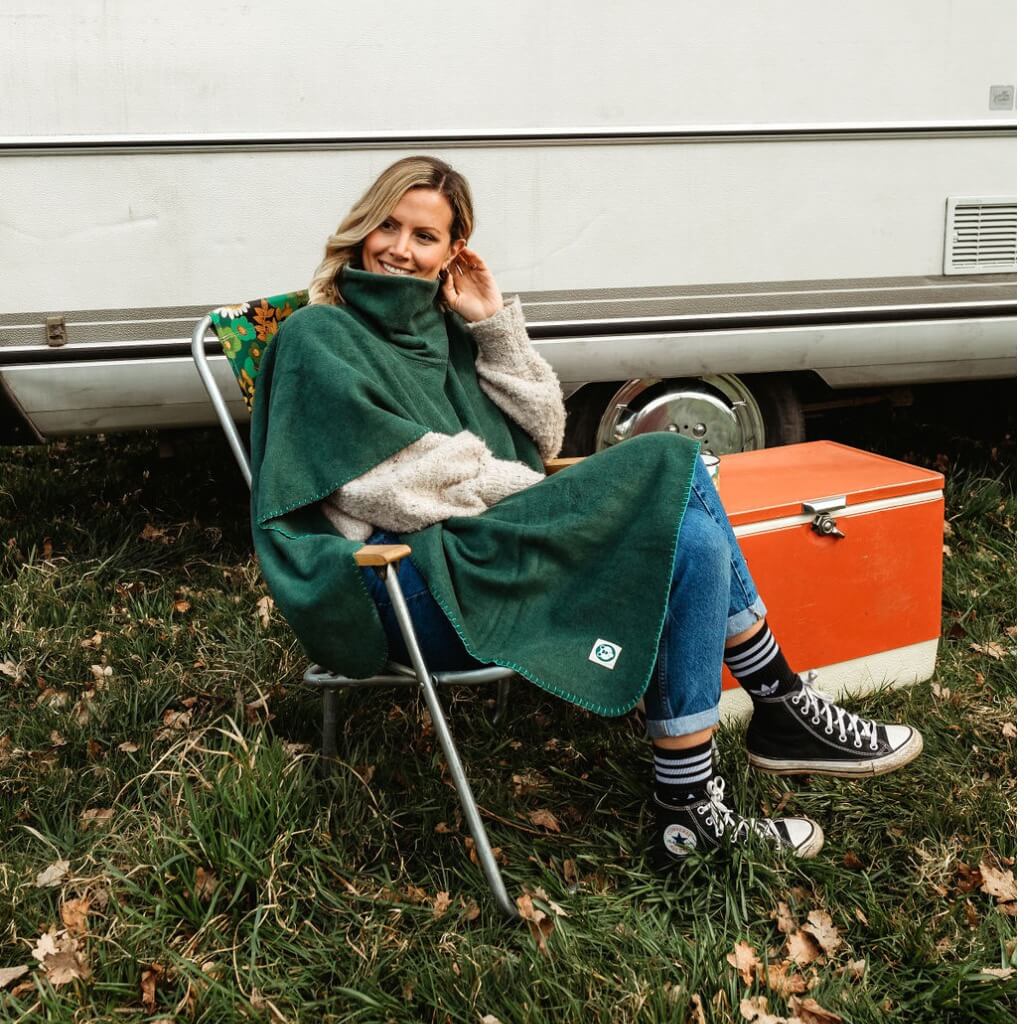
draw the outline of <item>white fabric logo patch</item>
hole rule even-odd
[[[595,642],[589,656],[589,660],[610,670],[614,669],[622,648],[613,642],[598,638]]]
[[[697,848],[697,835],[691,830],[679,824],[671,824],[663,831],[663,842],[670,854],[677,855],[685,853],[688,848]]]

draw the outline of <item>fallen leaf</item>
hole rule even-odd
[[[1002,735],[1009,739],[1015,739],[1017,735],[1017,730],[1015,724],[1011,722],[1005,722],[1002,726]]]
[[[113,675],[113,668],[108,665],[94,664],[90,666],[90,672],[97,690],[103,690],[109,682]]]
[[[976,930],[980,922],[980,916],[970,899],[964,901],[964,911],[965,917],[968,927],[972,930]]]
[[[578,875],[576,863],[573,859],[564,859],[562,866],[562,874],[567,885],[574,886],[578,880]]]
[[[439,891],[436,895],[433,902],[433,918],[438,919],[446,914],[451,904],[451,899],[447,891]]]
[[[982,644],[972,643],[969,645],[971,649],[979,653],[993,658],[997,660],[1001,660],[1006,656],[1007,652],[1005,648],[1000,644],[994,641],[990,641]]]
[[[4,988],[12,982],[28,973],[31,968],[27,965],[21,965],[19,966],[4,968],[0,968],[0,989]]]
[[[186,599],[179,599],[174,601],[173,606],[173,612],[180,614],[183,614],[189,611],[191,607],[191,602]]]
[[[215,893],[218,883],[217,877],[212,870],[208,870],[199,865],[195,870],[194,881],[194,890],[197,895],[204,900],[209,901]]]
[[[70,866],[68,861],[64,860],[57,860],[36,876],[35,887],[51,887],[59,885],[68,872]]]
[[[807,991],[808,987],[807,980],[798,972],[790,970],[793,966],[792,961],[784,960],[782,963],[768,965],[766,979],[770,989],[785,997],[795,993],[799,994]]]
[[[147,523],[138,537],[146,542],[157,542],[165,544],[169,544],[173,543],[173,539],[166,530]]]
[[[756,952],[746,941],[742,940],[735,944],[734,951],[726,956],[726,961],[739,972],[745,984],[749,986],[753,983],[755,977],[762,965],[761,961]]]
[[[87,933],[87,918],[90,907],[90,900],[86,898],[65,901],[60,907],[60,913],[62,921],[67,929],[72,935],[81,936]]]
[[[979,867],[982,880],[981,891],[996,898],[997,902],[1002,903],[1012,902],[1016,900],[1016,885],[1013,873],[1002,869],[986,858],[982,862]]]
[[[789,935],[798,929],[798,925],[796,920],[793,916],[788,904],[781,901],[777,903],[777,909],[775,915],[776,924],[779,932],[785,935]]]
[[[140,981],[141,999],[142,1004],[147,1013],[154,1013],[156,1006],[156,987],[165,972],[164,968],[158,964],[152,964],[142,972]]]
[[[66,740],[60,732],[56,730],[52,730],[50,734],[50,742],[53,747],[60,747],[66,745]]]
[[[695,992],[690,998],[688,1009],[688,1014],[686,1020],[686,1024],[707,1024],[701,996]]]
[[[802,998],[795,995],[790,997],[788,1004],[791,1013],[795,1014],[799,1024],[842,1024],[842,1017],[822,1007],[811,997]]]
[[[866,971],[866,960],[863,959],[855,961],[851,961],[840,967],[839,972],[845,975],[852,981],[858,981],[862,980]]]
[[[0,674],[16,680],[20,678],[21,674],[18,665],[14,662],[10,660],[0,661]]]
[[[810,964],[821,958],[823,953],[813,936],[804,930],[800,929],[788,936],[786,945],[787,957],[799,966]]]
[[[843,860],[843,865],[850,870],[862,870],[865,866],[861,859],[854,851],[848,850],[844,853]]]
[[[32,952],[33,957],[40,961],[47,978],[55,988],[79,979],[84,980],[91,976],[91,971],[81,954],[77,950],[77,943],[73,937],[64,932],[58,933],[52,929],[41,936]]]
[[[807,922],[803,927],[805,931],[809,932],[817,941],[826,954],[831,955],[843,944],[843,940],[834,926],[830,915],[822,910],[815,910],[808,913]]]
[[[550,918],[539,908],[535,908],[529,893],[524,893],[515,901],[520,917],[527,921],[531,933],[541,952],[548,953],[546,941],[555,927],[554,920]]]
[[[980,974],[989,977],[1002,980],[1012,977],[1015,973],[1015,967],[1007,967],[1005,968],[985,968],[980,971]]]
[[[787,1024],[786,1019],[772,1013],[768,1009],[768,1004],[766,996],[758,996],[754,998],[743,998],[740,1003],[740,1013],[743,1019],[754,1024]]]
[[[859,907],[854,907],[854,914],[857,920],[864,926],[868,926],[869,922],[867,917],[864,913]]]
[[[951,695],[950,688],[941,686],[938,682],[932,682],[931,687],[932,693],[938,698],[944,700],[949,700]]]
[[[1017,904],[1015,900],[1011,902],[1003,903],[998,904],[996,908],[998,912],[1008,917],[1017,917]]]
[[[479,918],[481,913],[479,906],[476,901],[471,898],[466,902],[465,907],[460,916],[460,920],[467,923],[471,923]]]
[[[139,744],[127,740],[126,742],[119,744],[117,748],[120,751],[127,753],[132,753],[137,752],[140,748]]]
[[[112,808],[91,808],[82,812],[80,819],[83,828],[88,828],[92,826],[98,826],[109,823],[115,813]]]
[[[82,648],[95,650],[100,648],[105,635],[103,632],[95,631],[92,637],[83,640],[79,643]]]
[[[558,833],[561,831],[561,827],[552,812],[543,809],[539,809],[528,812],[528,818],[531,823],[552,832]]]
[[[271,612],[274,607],[274,601],[269,595],[265,595],[256,602],[256,609],[260,624],[262,628],[268,628],[270,623],[271,616]]]
[[[166,728],[170,730],[175,731],[182,731],[186,730],[190,727],[192,719],[192,710],[178,711],[169,709],[163,713],[161,720]]]
[[[491,1014],[486,1014],[480,1018],[480,1024],[502,1024],[502,1020]]]

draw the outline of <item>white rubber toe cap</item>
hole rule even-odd
[[[818,824],[810,819],[800,818],[784,818],[783,821],[793,844],[793,851],[796,856],[803,858],[810,858],[816,856],[823,846],[824,839],[822,830]]]
[[[904,725],[887,725],[884,727],[887,742],[893,751],[898,751],[910,741],[916,730]]]

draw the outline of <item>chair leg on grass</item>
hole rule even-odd
[[[326,778],[332,774],[338,757],[337,739],[339,695],[337,690],[333,688],[324,688],[322,696],[323,710],[321,763],[321,774]]]
[[[385,581],[400,628],[430,714],[431,719],[458,794],[464,815],[475,843],[477,857],[494,898],[505,914],[512,918],[518,918],[518,912],[508,895],[478,808],[438,697],[435,682],[426,667],[397,577],[387,566]]]
[[[504,679],[499,681],[497,690],[495,711],[491,719],[492,725],[497,726],[503,723],[506,717],[507,713],[510,684],[510,680]]]

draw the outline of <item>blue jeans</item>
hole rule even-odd
[[[655,667],[644,699],[649,737],[655,738],[691,734],[717,724],[725,640],[750,628],[766,613],[716,491],[701,461],[695,468],[689,503],[678,533],[669,603]],[[482,664],[470,656],[410,558],[399,562],[398,574],[426,663],[434,670],[476,668]],[[407,653],[385,585],[370,568],[362,570],[370,594],[379,608],[392,659],[407,661]],[[397,535],[379,530],[368,539],[369,544],[400,543]]]

